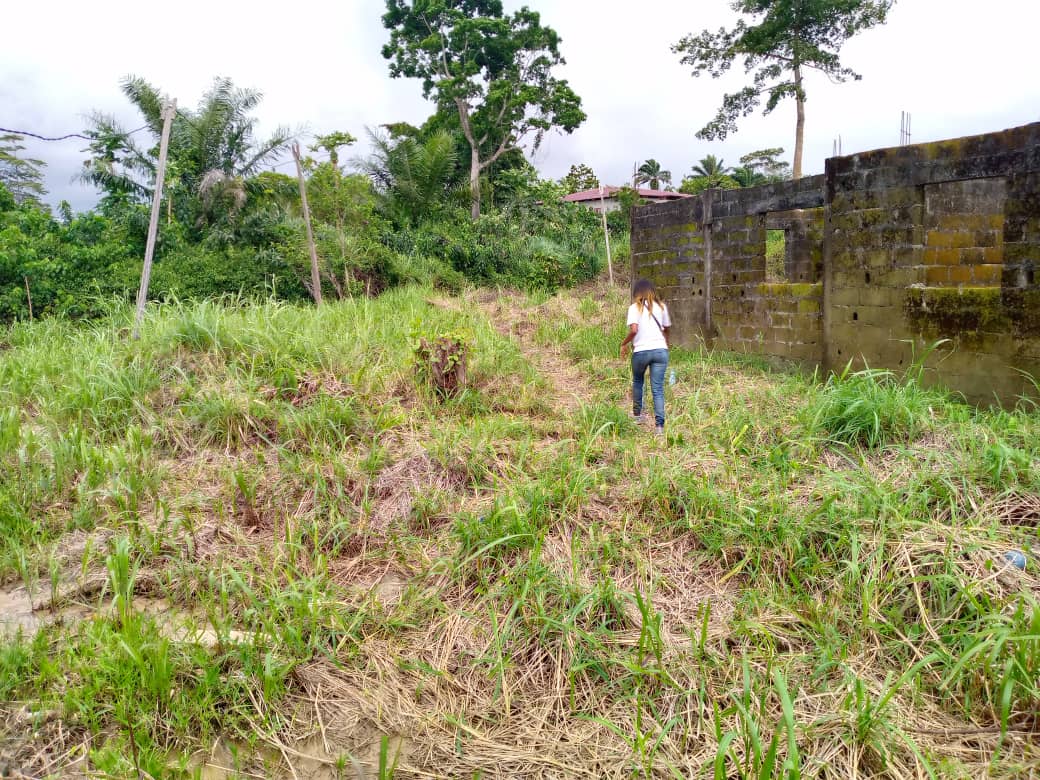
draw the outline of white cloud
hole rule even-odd
[[[52,135],[80,131],[92,109],[116,114],[130,128],[140,122],[119,91],[118,80],[130,72],[142,76],[192,106],[216,75],[230,76],[238,85],[260,88],[266,97],[258,113],[262,133],[280,124],[305,125],[317,133],[341,128],[361,137],[364,127],[401,120],[419,123],[431,112],[417,81],[391,80],[380,50],[387,36],[380,23],[382,0],[297,1],[293,5],[220,1],[184,0],[175,6],[147,6],[122,0],[19,4],[5,10],[5,25],[27,33],[7,37],[0,53],[0,125]],[[726,142],[698,142],[693,133],[714,115],[724,91],[743,84],[739,65],[725,80],[693,79],[669,49],[683,34],[732,23],[728,0],[661,0],[637,4],[627,0],[527,0],[562,37],[567,66],[560,71],[582,97],[589,120],[571,136],[551,136],[533,158],[544,175],[561,177],[573,162],[587,162],[605,182],[619,183],[630,177],[633,161],[655,157],[678,178],[708,152],[733,163],[753,148],[793,145],[794,105],[782,104],[771,117],[750,116]],[[898,143],[900,110],[913,112],[914,140],[923,141],[993,130],[1040,120],[1040,83],[1030,77],[1040,6],[1031,0],[992,0],[983,7],[968,0],[900,0],[885,26],[868,32],[846,45],[845,62],[865,77],[859,82],[836,86],[813,76],[808,81],[805,172],[819,172],[840,132],[846,153]],[[66,198],[77,208],[89,207],[96,195],[72,179],[83,160],[83,140],[31,144],[28,152],[47,161],[51,200]]]

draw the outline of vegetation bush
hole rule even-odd
[[[934,404],[942,402],[940,396],[921,387],[918,372],[910,372],[902,379],[889,370],[868,369],[853,372],[850,363],[841,374],[832,374],[822,386],[813,404],[806,408],[807,426],[810,435],[821,436],[829,441],[849,445],[861,445],[874,449],[895,442],[911,440],[928,425]]]
[[[766,260],[767,278],[777,280],[786,280],[787,276],[785,267],[786,255],[786,236],[784,230],[767,230],[765,253]]]
[[[331,298],[378,293],[390,287],[416,282],[455,291],[467,284],[492,284],[553,291],[593,277],[603,265],[604,249],[601,228],[596,215],[576,205],[560,203],[556,185],[538,181],[530,169],[519,177],[506,204],[472,221],[462,208],[440,208],[422,223],[400,218],[408,204],[396,203],[394,189],[381,192],[366,178],[329,170],[328,164],[315,170],[309,188],[317,204],[315,232],[324,295]],[[97,211],[57,219],[35,202],[16,204],[0,185],[0,321],[55,314],[74,317],[91,317],[106,313],[114,301],[132,299],[138,289],[149,207],[122,199],[102,203]],[[301,218],[290,198],[293,183],[279,174],[267,173],[259,177],[241,210],[201,231],[177,221],[175,212],[161,220],[149,294],[154,300],[212,298],[226,295],[271,296],[291,302],[309,299],[310,262]],[[611,231],[622,246],[628,233],[616,224]]]
[[[598,217],[578,205],[563,203],[564,187],[541,179],[517,149],[504,154],[485,170],[480,189],[486,207],[478,219],[470,216],[469,149],[453,111],[438,111],[420,129],[398,123],[384,133],[371,133],[373,151],[368,158],[352,161],[353,173],[340,160],[341,150],[356,141],[348,132],[319,135],[310,150],[328,155],[325,160],[302,160],[323,298],[338,299],[417,282],[456,291],[466,284],[495,284],[550,291],[591,278],[600,268],[604,242]],[[286,301],[303,301],[313,296],[310,255],[296,178],[264,169],[288,149],[293,133],[280,127],[268,138],[256,138],[253,113],[262,96],[256,90],[236,88],[228,79],[216,79],[195,109],[183,108],[174,116],[149,295],[155,300],[269,296]],[[113,118],[99,114],[91,116],[82,179],[100,190],[101,197],[94,211],[76,215],[63,203],[56,218],[37,197],[24,197],[40,176],[40,161],[22,160],[22,180],[10,180],[13,191],[0,184],[0,322],[54,314],[86,318],[109,312],[114,302],[132,300],[139,285],[157,163],[157,145],[120,127]],[[144,118],[155,143],[162,123],[160,89],[133,75],[122,82],[124,94]],[[610,229],[622,244],[628,227],[615,219]],[[4,154],[15,155],[21,146],[8,140]]]

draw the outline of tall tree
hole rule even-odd
[[[20,204],[29,201],[39,203],[39,198],[47,193],[43,183],[43,175],[42,168],[46,165],[42,160],[24,157],[20,154],[25,148],[22,135],[4,132],[0,137],[0,184],[5,186],[16,202]]]
[[[582,163],[580,164],[572,164],[567,175],[561,179],[561,184],[571,193],[592,189],[599,187],[600,183],[594,172],[588,165]]]
[[[742,18],[730,31],[722,27],[716,34],[706,30],[698,35],[688,35],[671,48],[682,56],[681,64],[693,66],[693,76],[707,72],[716,78],[727,72],[736,59],[741,58],[746,72],[754,72],[752,85],[734,93],[726,94],[716,117],[697,133],[703,139],[723,139],[736,128],[738,118],[751,114],[766,95],[765,115],[771,113],[782,99],[793,96],[797,107],[793,178],[801,178],[806,97],[803,79],[805,69],[815,69],[836,82],[861,79],[860,75],[841,65],[838,54],[844,42],[859,32],[884,22],[895,0],[733,0],[731,6],[735,11],[752,17],[751,25]]]
[[[659,189],[662,181],[666,183],[670,184],[672,179],[671,171],[663,170],[660,163],[651,157],[643,163],[638,169],[636,175],[636,184],[648,184],[650,188],[655,190]]]
[[[255,137],[256,118],[252,114],[262,99],[260,91],[235,87],[229,79],[218,78],[200,100],[197,109],[179,109],[172,125],[169,147],[169,168],[175,173],[173,193],[182,213],[191,223],[211,221],[223,214],[234,214],[243,206],[247,195],[246,181],[258,173],[285,150],[293,135],[287,128],[279,127],[267,140]],[[129,76],[121,82],[122,91],[142,115],[153,145],[139,143],[136,136],[125,131],[112,117],[95,113],[88,130],[90,158],[85,162],[81,177],[105,191],[106,195],[142,201],[150,197],[155,175],[158,138],[161,131],[163,98],[160,90],[139,77]]]
[[[510,16],[504,14],[501,0],[387,0],[383,24],[391,32],[390,41],[383,49],[383,56],[390,61],[391,77],[422,78],[424,97],[433,97],[440,109],[452,106],[458,115],[463,134],[471,150],[469,180],[472,218],[479,217],[481,205],[480,175],[506,153],[528,143],[537,149],[547,131],[557,128],[570,133],[586,119],[580,100],[566,82],[551,75],[553,66],[565,63],[559,52],[559,37],[553,29],[541,25],[539,14],[525,7]]]
[[[335,131],[330,133],[316,136],[315,143],[308,148],[312,151],[325,151],[329,156],[327,161],[319,164],[312,170],[307,186],[307,190],[310,212],[314,219],[335,224],[337,241],[341,261],[346,268],[347,251],[347,240],[344,230],[348,209],[354,205],[351,197],[343,198],[340,190],[344,188],[344,177],[339,162],[339,149],[354,144],[357,140],[350,132]],[[344,287],[338,282],[338,276],[327,274],[339,298],[344,296]]]

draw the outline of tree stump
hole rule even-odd
[[[443,396],[455,395],[466,386],[467,347],[463,339],[452,336],[441,336],[433,339],[420,339],[416,354],[420,369],[436,392]]]

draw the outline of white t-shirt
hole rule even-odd
[[[628,308],[627,325],[637,324],[638,328],[633,343],[633,353],[638,352],[657,349],[667,349],[667,344],[661,328],[667,328],[671,326],[667,307],[659,302],[653,305],[653,314],[658,321],[655,322],[648,307],[643,306],[642,313],[634,303]]]

